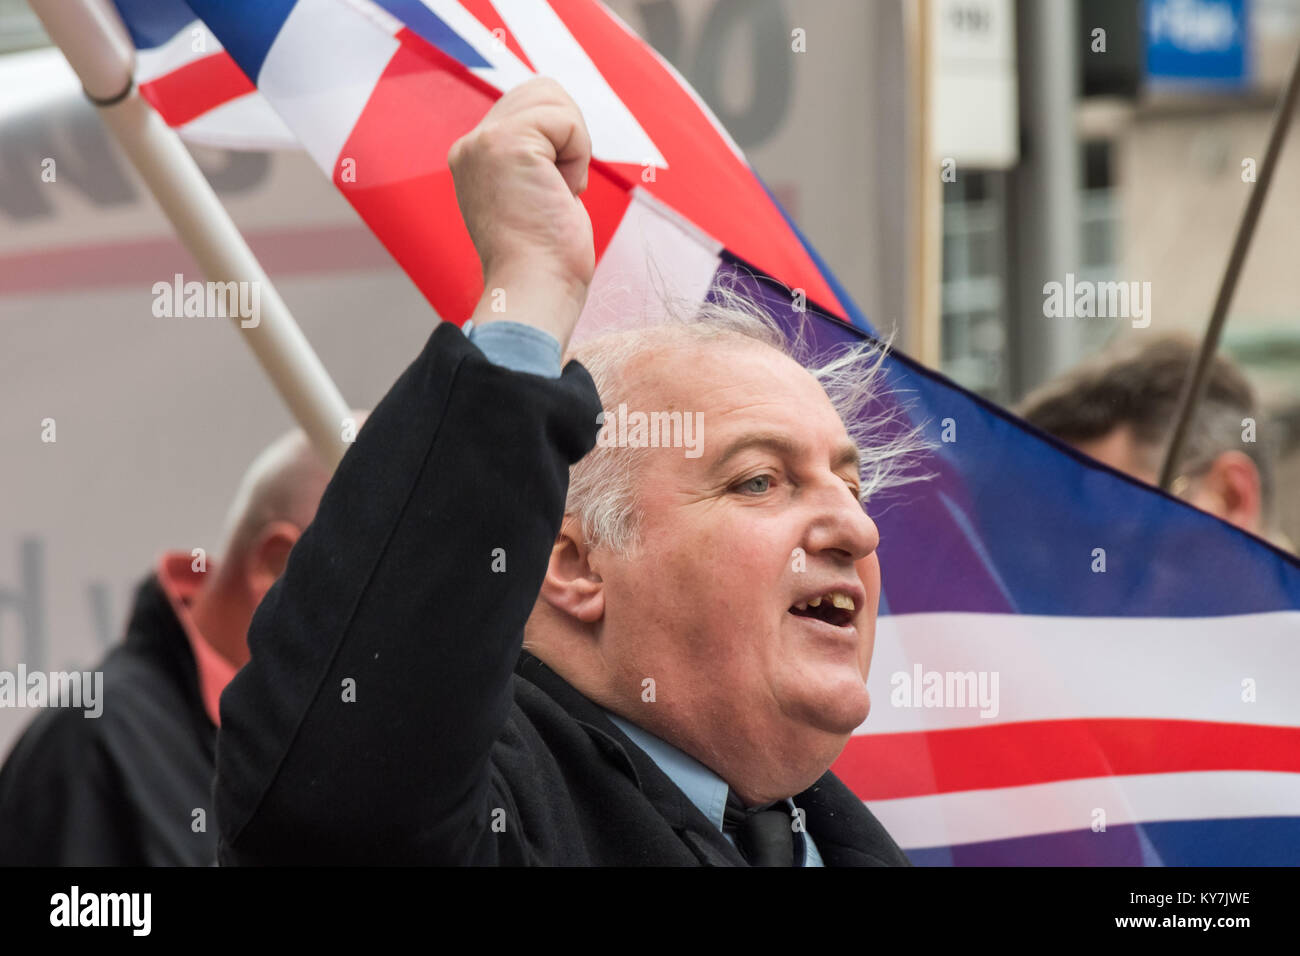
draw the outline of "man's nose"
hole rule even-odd
[[[839,553],[848,562],[855,562],[873,553],[879,545],[879,531],[873,520],[868,516],[861,502],[841,480],[836,480],[819,490],[813,502],[814,513],[808,529],[806,550],[810,553]]]

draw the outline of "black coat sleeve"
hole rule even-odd
[[[216,802],[222,863],[426,863],[482,861],[489,821],[491,751],[511,707],[511,675],[563,514],[569,470],[595,443],[599,398],[587,370],[572,361],[558,380],[517,373],[489,363],[456,327],[443,323],[373,412],[332,478],[313,521],[292,551],[285,573],[259,606],[249,632],[251,659],[222,694],[217,764]]]
[[[138,809],[128,801],[96,720],[84,718],[81,710],[52,708],[40,714],[20,739],[0,771],[0,866],[97,866],[146,865],[152,862],[140,834]]]

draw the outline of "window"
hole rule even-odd
[[[965,172],[954,182],[944,184],[942,311],[943,372],[968,389],[998,401],[1006,398],[1006,278],[1005,177],[998,173]]]

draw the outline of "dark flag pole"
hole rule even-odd
[[[1275,170],[1278,157],[1300,95],[1300,50],[1298,50],[1272,120],[1272,128],[1256,182],[1235,235],[1233,244],[1201,347],[1180,395],[1178,417],[1163,463],[1159,480],[1160,487],[1168,492],[1177,472],[1176,468],[1196,409],[1205,391],[1206,377],[1210,364],[1218,349],[1222,331],[1248,249]]]

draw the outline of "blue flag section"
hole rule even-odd
[[[1300,666],[1300,560],[1197,509],[1090,459],[897,352],[885,361],[887,386],[865,416],[895,431],[920,426],[931,447],[913,465],[929,478],[888,493],[866,505],[880,530],[883,595],[871,676],[872,710],[834,769],[871,807],[919,865],[1271,865],[1300,863],[1300,703],[1290,689]],[[816,310],[794,311],[789,290],[732,257],[719,277],[754,297],[822,357],[871,337]],[[927,698],[932,683],[951,687],[954,679],[970,688],[992,684],[993,707],[945,709]]]

